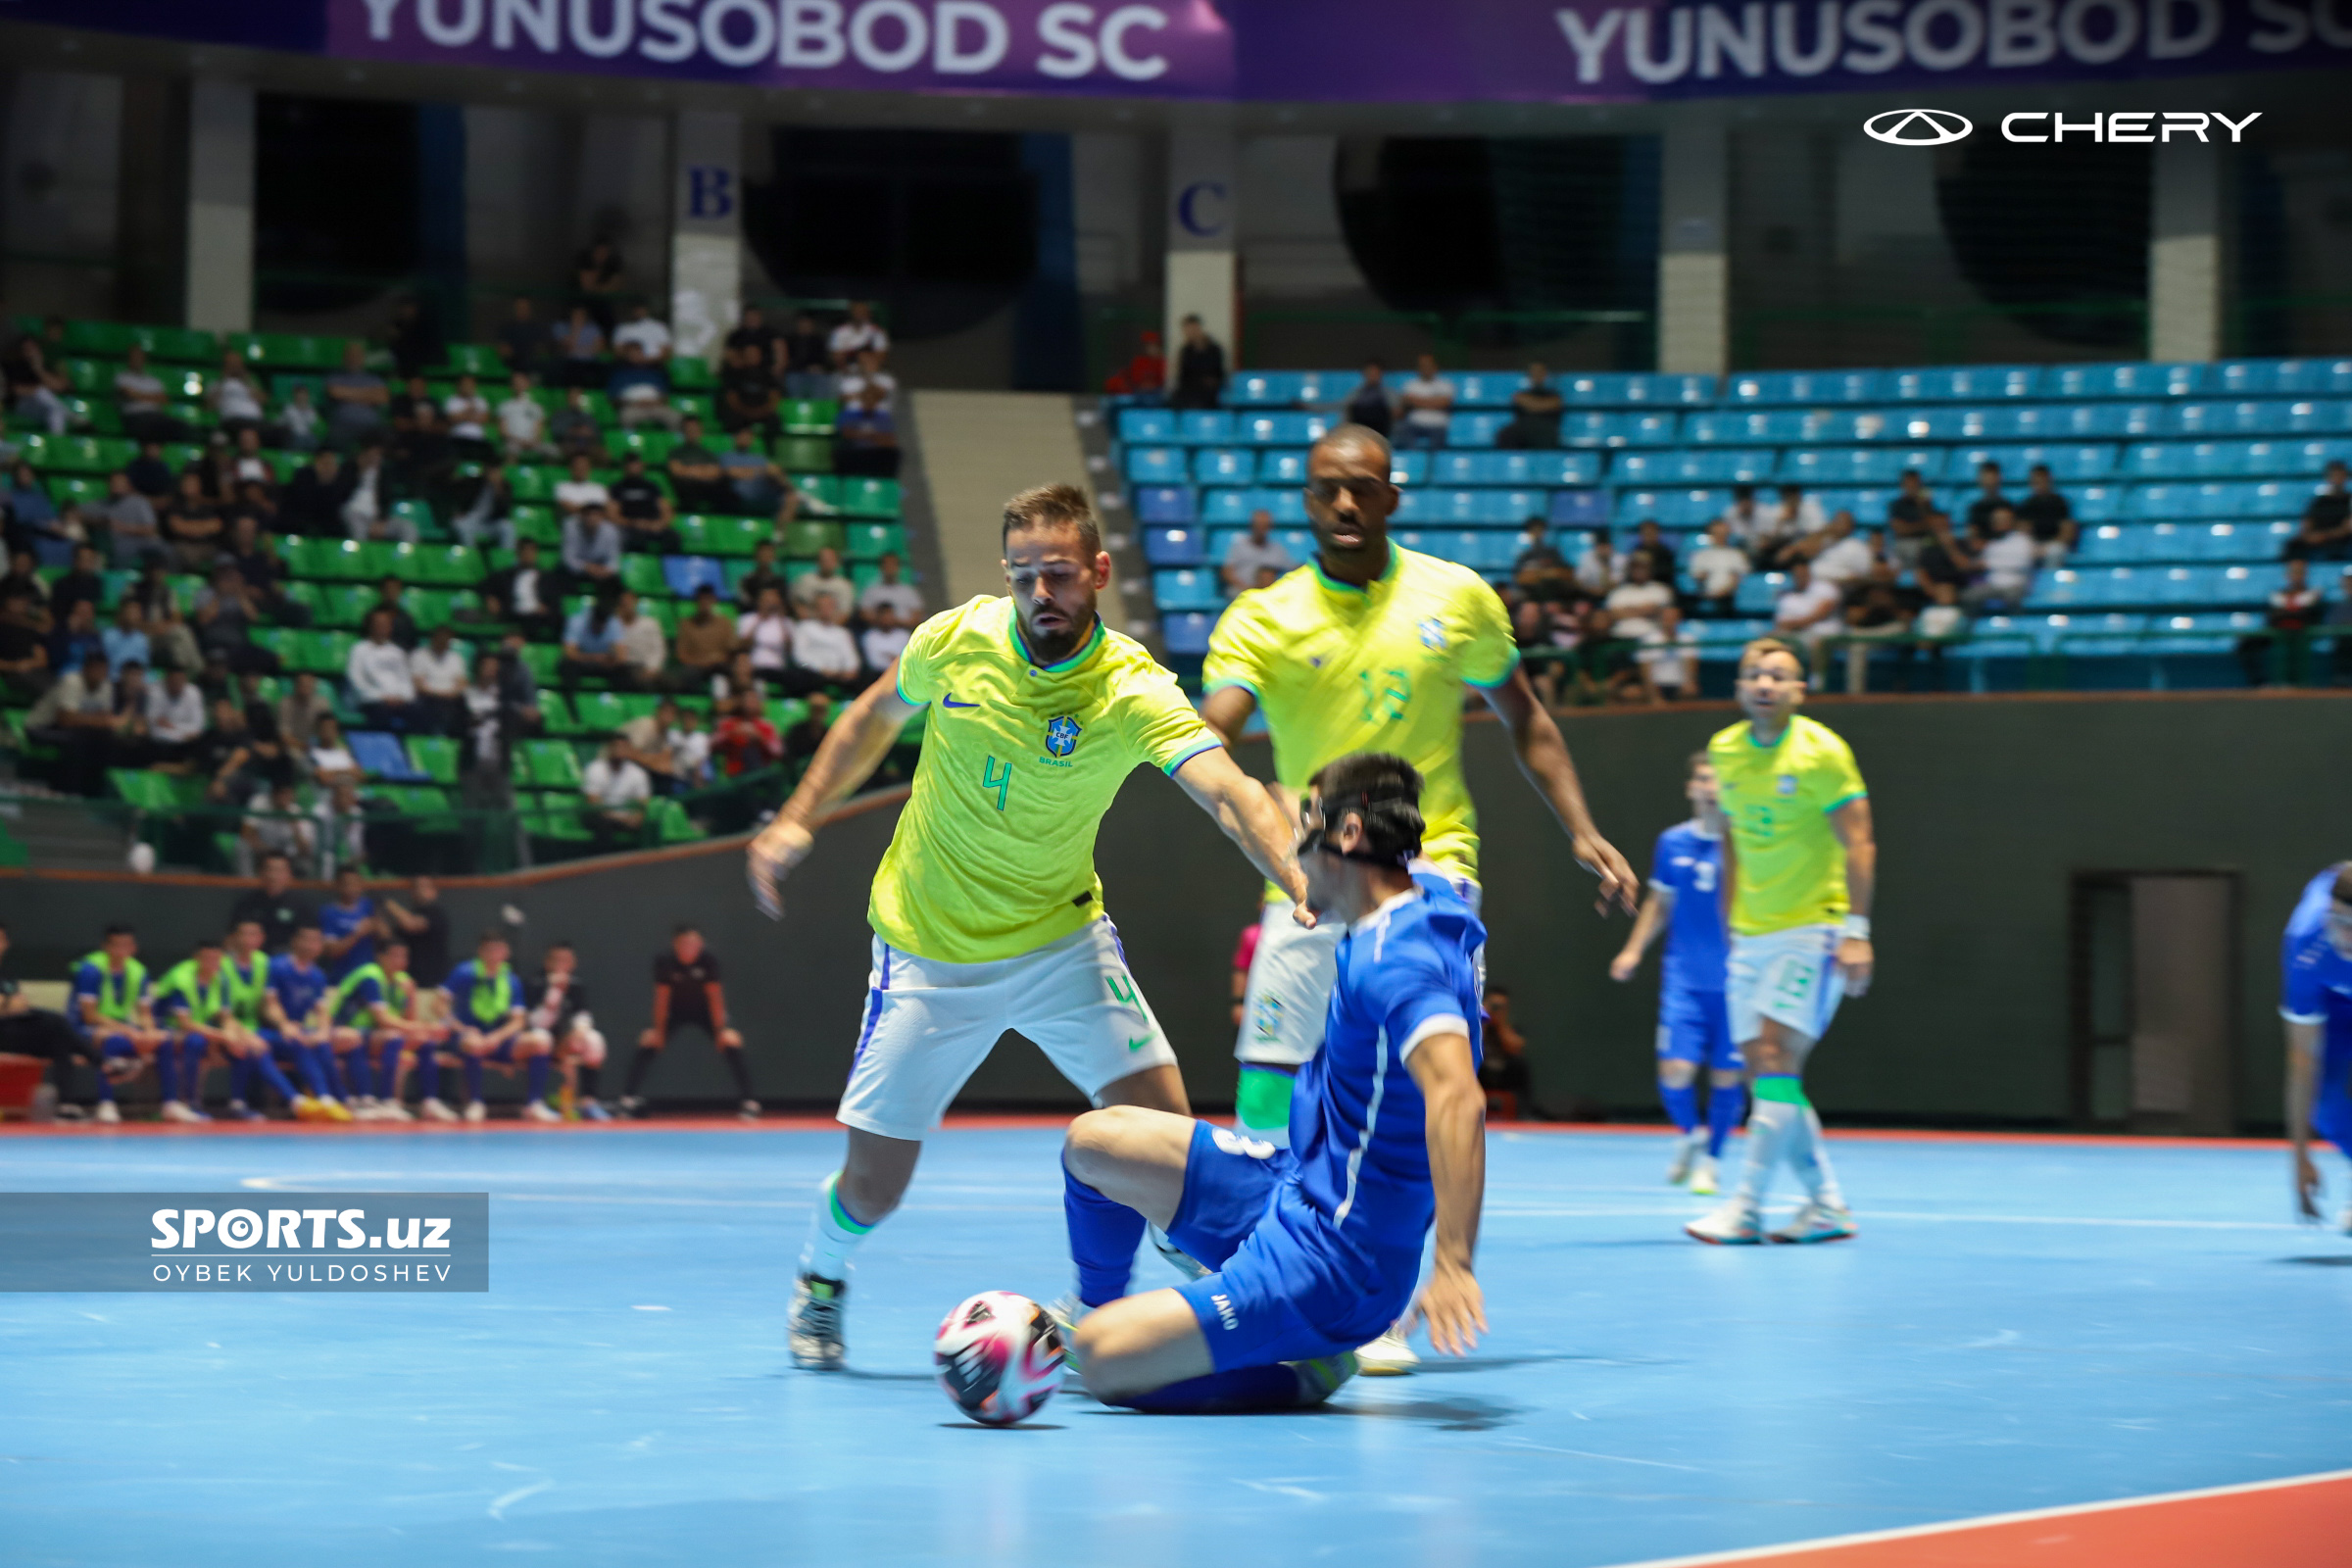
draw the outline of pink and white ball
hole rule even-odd
[[[1059,1387],[1066,1354],[1059,1327],[1037,1302],[1011,1292],[983,1292],[962,1301],[944,1318],[935,1340],[934,1362],[939,1382],[954,1402],[970,1419],[988,1425],[1009,1426],[1041,1410]]]

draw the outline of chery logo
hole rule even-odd
[[[1927,109],[1898,109],[1885,112],[1868,119],[1864,124],[1865,133],[1878,141],[1902,146],[1935,147],[1961,140],[1973,132],[1973,122],[1955,112]]]

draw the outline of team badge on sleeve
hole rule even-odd
[[[1046,729],[1046,746],[1049,753],[1055,758],[1066,758],[1073,752],[1081,736],[1082,728],[1071,716],[1064,714],[1051,719]]]

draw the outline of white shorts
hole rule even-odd
[[[1293,918],[1294,901],[1272,895],[1261,912],[1258,942],[1249,975],[1236,1055],[1241,1062],[1289,1067],[1301,1067],[1315,1056],[1323,1042],[1329,999],[1336,982],[1336,953],[1345,927],[1333,922],[1301,929]],[[1480,907],[1483,893],[1478,883],[1426,861],[1413,862],[1415,873],[1437,872],[1447,877],[1456,892],[1475,910]]]
[[[1104,1087],[1148,1068],[1175,1064],[1176,1056],[1126,965],[1114,926],[1100,918],[1082,929],[1023,956],[985,963],[952,963],[918,957],[874,939],[868,1000],[858,1045],[836,1119],[849,1126],[887,1137],[917,1142],[937,1127],[958,1091],[1008,1029],[1037,1044],[1066,1078],[1094,1102]]]
[[[1769,1017],[1815,1042],[1822,1038],[1843,995],[1843,978],[1834,959],[1841,929],[1835,925],[1809,925],[1754,936],[1733,935],[1729,955],[1726,993],[1734,1045],[1744,1047],[1761,1037],[1762,1019]]]

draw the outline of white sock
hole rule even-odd
[[[1827,1152],[1822,1124],[1816,1110],[1809,1103],[1802,1107],[1803,1113],[1792,1132],[1788,1149],[1788,1157],[1808,1190],[1814,1202],[1842,1209],[1845,1203]]]
[[[1757,1101],[1751,1105],[1743,1169],[1739,1192],[1740,1200],[1754,1205],[1760,1204],[1773,1174],[1800,1122],[1799,1107],[1785,1102]]]
[[[809,1232],[799,1262],[799,1272],[833,1281],[846,1280],[851,1253],[874,1227],[852,1219],[837,1198],[838,1171],[826,1178],[820,1189],[820,1200],[813,1210]]]

